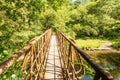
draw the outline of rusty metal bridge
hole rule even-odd
[[[74,40],[71,39],[66,37],[60,30],[56,30],[56,35],[51,35],[51,29],[50,29],[46,31],[40,36],[36,37],[31,40],[30,40],[29,44],[16,53],[13,54],[9,59],[4,62],[0,64],[0,75],[7,71],[11,65],[12,66],[20,57],[21,63],[21,70],[26,73],[24,77],[20,77],[20,80],[87,80],[82,78],[89,72],[86,68],[86,66],[90,68],[94,71],[92,74],[92,76],[93,80],[114,80],[113,76],[107,71],[105,70],[92,59],[83,51],[79,48],[77,46],[74,41]]]

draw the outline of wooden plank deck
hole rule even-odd
[[[51,38],[50,49],[48,55],[47,63],[46,66],[46,70],[44,78],[46,78],[43,80],[63,80],[63,76],[62,72],[61,61],[57,46],[56,37],[54,34]]]

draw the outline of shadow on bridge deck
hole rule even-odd
[[[47,71],[45,73],[44,80],[63,80],[62,67],[61,60],[60,59],[61,55],[60,57],[57,46],[56,37],[54,34],[51,38],[50,46],[50,50],[49,50],[47,62],[45,71]]]

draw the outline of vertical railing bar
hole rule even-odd
[[[31,53],[30,58],[30,80],[32,80],[32,73],[34,72],[32,70],[33,66],[32,68],[33,60],[33,45],[32,48],[30,55]]]

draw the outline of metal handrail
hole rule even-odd
[[[9,67],[13,65],[14,62],[22,56],[24,57],[22,63],[22,70],[26,72],[26,74],[25,78],[20,78],[26,80],[30,79],[28,80],[33,80],[33,78],[36,79],[41,79],[43,78],[44,70],[45,63],[46,57],[47,51],[48,53],[49,46],[51,35],[51,29],[50,29],[46,31],[40,36],[36,37],[31,40],[30,39],[29,45],[26,46],[16,53],[13,54],[12,57],[11,57],[7,60],[4,62],[0,64],[0,74],[4,73]]]
[[[94,80],[99,80],[101,78],[103,80],[114,80],[113,76],[107,71],[98,64],[92,59],[91,59],[89,55],[88,55],[83,51],[79,48],[77,46],[73,41],[73,40],[70,39],[65,36],[61,31],[57,29],[56,33],[58,42],[59,49],[61,53],[63,59],[64,65],[64,70],[65,74],[64,74],[67,80],[70,80],[72,77],[72,80],[77,80],[75,79],[79,80],[80,79],[80,75],[81,73],[85,74],[86,73],[85,70],[83,63],[84,61],[85,60],[88,64],[89,65],[95,70]],[[79,69],[78,71],[75,67],[75,59],[77,59],[80,65],[79,64]]]

